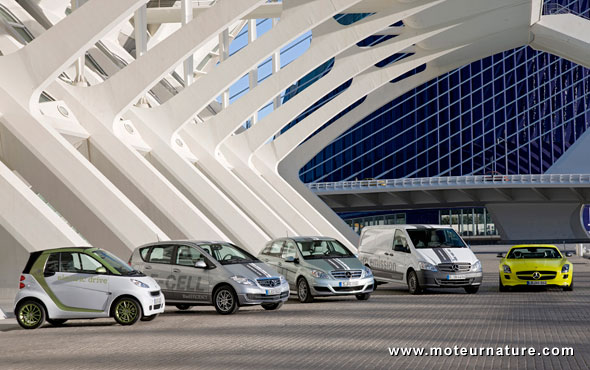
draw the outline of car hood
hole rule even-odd
[[[544,268],[555,269],[559,269],[565,263],[568,261],[560,258],[558,259],[505,259],[503,262],[518,271],[531,270],[535,270]]]
[[[266,264],[261,262],[253,262],[251,263],[243,263],[231,264],[223,265],[224,268],[229,271],[232,275],[236,275],[245,277],[251,279],[255,279],[267,277],[277,277],[280,275],[273,268]]]
[[[307,259],[303,261],[312,268],[316,268],[323,271],[346,270],[362,270],[364,265],[355,257],[351,257],[349,258],[337,258],[315,259]]]
[[[422,248],[416,249],[417,253],[423,256],[426,262],[437,265],[441,263],[461,262],[474,264],[477,259],[473,253],[470,248],[438,248]]]

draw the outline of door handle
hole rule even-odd
[[[175,267],[172,271],[176,273],[177,273],[181,272],[180,269],[176,268]]]
[[[385,255],[389,256],[393,256],[394,255],[386,252]]]
[[[148,270],[153,268],[149,265],[147,265],[146,264],[145,269],[149,269]]]

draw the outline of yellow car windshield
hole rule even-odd
[[[510,252],[507,257],[509,259],[555,259],[562,258],[561,254],[556,248],[546,247],[521,247],[517,248],[513,248]]]

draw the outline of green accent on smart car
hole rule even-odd
[[[28,303],[19,308],[18,314],[19,320],[25,327],[34,327],[39,324],[43,316],[42,309],[38,304],[32,303]]]
[[[139,314],[139,311],[136,303],[129,299],[121,299],[116,305],[114,311],[115,315],[117,319],[124,323],[128,324],[134,322]]]
[[[62,252],[80,252],[85,253],[85,249],[64,248],[62,249],[47,251],[41,254],[37,260],[33,265],[31,269],[31,274],[37,281],[41,286],[50,298],[56,305],[60,309],[64,311],[83,312],[98,312],[102,313],[104,310],[98,310],[72,307],[64,305],[55,295],[51,290],[48,285],[46,281],[43,273],[47,259],[51,253]]]

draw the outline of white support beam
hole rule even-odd
[[[191,54],[188,58],[184,60],[183,65],[184,78],[185,86],[189,86],[193,83],[194,77],[193,72],[194,68],[193,55]],[[182,0],[181,3],[182,16],[181,23],[183,27],[187,25],[193,19],[192,4],[192,0]]]

